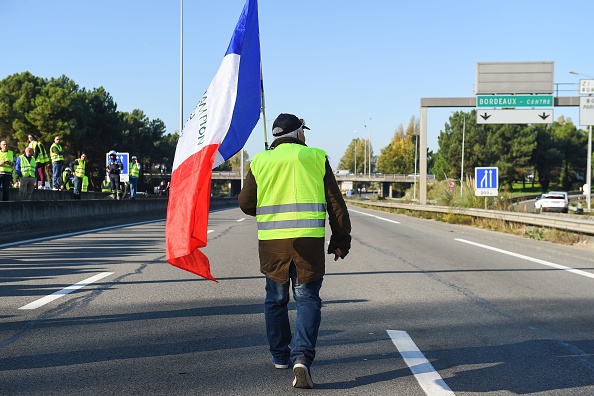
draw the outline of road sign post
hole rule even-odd
[[[475,167],[475,196],[497,196],[499,187],[498,180],[498,167]]]

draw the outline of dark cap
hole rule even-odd
[[[304,129],[309,129],[305,124],[304,120],[297,118],[294,114],[289,114],[281,113],[275,120],[273,124],[273,128],[272,132],[273,136],[278,137],[295,131],[302,127]]]

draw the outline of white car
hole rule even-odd
[[[568,193],[566,192],[555,191],[551,191],[538,198],[535,202],[535,210],[537,213],[546,212],[557,212],[568,213],[569,202]]]

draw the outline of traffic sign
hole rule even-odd
[[[587,94],[589,95],[594,94],[594,79],[586,79],[588,80],[581,79],[580,82],[580,94]]]
[[[553,120],[553,109],[547,109],[537,110],[533,109],[519,110],[510,109],[480,110],[477,109],[477,124],[552,124]]]
[[[475,167],[475,196],[497,196],[499,187],[498,182],[498,167]]]
[[[580,109],[579,113],[580,121],[580,125],[587,126],[594,125],[594,97],[590,96],[585,97],[580,97]],[[588,81],[590,80],[585,80]]]
[[[553,95],[477,95],[476,108],[507,108],[528,107],[532,108],[537,107],[544,107],[546,108],[554,106],[554,99]]]

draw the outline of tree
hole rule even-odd
[[[558,181],[564,190],[569,190],[573,181],[576,170],[582,170],[586,168],[587,144],[587,136],[584,130],[578,130],[572,122],[564,122],[563,124],[553,123],[552,128],[553,139],[555,140],[561,157],[562,162]]]
[[[536,135],[534,130],[523,125],[509,124],[504,125],[499,125],[492,127],[487,139],[487,143],[490,153],[490,162],[499,168],[499,176],[503,183],[507,184],[511,190],[513,187],[513,182],[517,180],[523,180],[530,165],[530,161],[532,154],[536,147]]]
[[[362,173],[364,169],[364,163],[370,164],[368,157],[363,157],[367,154],[364,150],[364,145],[367,145],[367,149],[369,149],[369,140],[361,139],[356,138],[351,141],[347,148],[338,165],[338,169],[343,170],[347,170],[352,171],[355,173]],[[356,171],[355,168],[355,162],[356,164]]]
[[[548,190],[553,177],[553,170],[559,167],[561,163],[561,154],[553,138],[551,126],[542,124],[530,126],[536,133],[536,147],[532,154],[531,163],[534,165],[535,171],[534,179],[537,175],[543,191],[544,192]]]
[[[414,135],[411,134],[407,135],[402,126],[402,124],[399,124],[389,145],[381,149],[381,153],[377,160],[378,171],[382,173],[403,174],[408,174],[414,172],[414,160],[415,156]]]
[[[37,130],[28,118],[30,112],[34,110],[35,106],[35,99],[39,94],[44,84],[44,80],[40,78],[34,77],[30,72],[25,72],[20,74],[14,74],[0,81],[0,136],[7,139],[13,147],[17,147],[22,152],[26,146],[27,138],[28,134],[32,133],[36,134]]]

